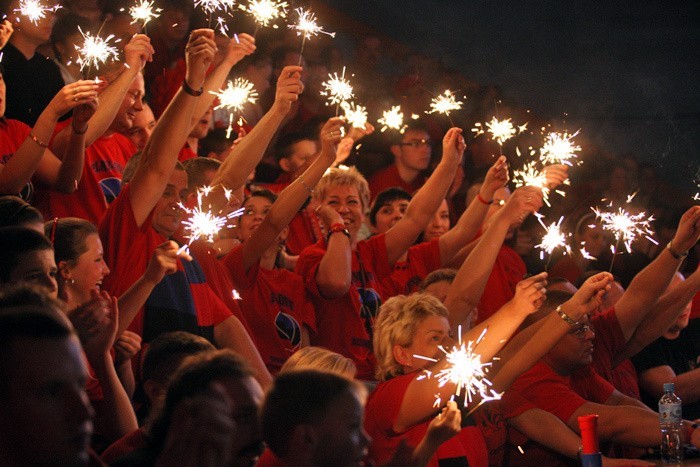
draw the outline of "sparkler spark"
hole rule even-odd
[[[213,190],[213,187],[205,186],[197,191],[197,206],[191,209],[180,203],[179,207],[189,215],[189,219],[183,220],[182,223],[186,231],[189,239],[186,246],[190,245],[195,241],[199,239],[204,239],[209,242],[213,242],[219,231],[225,227],[230,226],[229,221],[235,217],[239,216],[244,212],[243,208],[224,214],[221,212],[213,213],[211,204],[206,208],[203,207],[203,198]]]
[[[652,234],[650,223],[654,220],[653,215],[647,218],[646,212],[642,211],[636,214],[632,214],[621,207],[614,209],[611,202],[608,206],[609,210],[601,210],[597,208],[591,208],[601,222],[603,229],[612,232],[616,240],[616,246],[613,247],[613,254],[616,254],[617,246],[621,241],[625,246],[627,252],[631,254],[631,244],[638,236],[643,236],[656,245],[659,243],[649,236]],[[626,205],[632,200],[629,197]]]
[[[480,342],[486,332],[486,328],[477,341],[461,342],[461,325],[458,330],[459,338],[459,344],[449,351],[442,346],[437,347],[445,354],[447,366],[434,375],[438,378],[438,387],[444,387],[448,382],[456,385],[454,397],[459,397],[464,390],[467,405],[472,402],[473,396],[478,393],[481,399],[481,403],[500,399],[502,395],[490,389],[492,382],[486,378],[491,362],[482,363],[480,354],[474,352],[474,346]],[[438,360],[418,355],[413,355],[414,357],[435,362]],[[436,403],[439,407],[441,400],[441,394],[436,394]]]
[[[383,112],[382,117],[377,120],[378,123],[382,125],[381,132],[383,132],[389,129],[393,129],[397,130],[401,133],[403,133],[406,127],[403,122],[404,120],[404,115],[401,110],[400,106],[392,106],[391,109]]]
[[[561,226],[563,219],[563,215],[556,223],[552,223],[548,226],[544,224],[543,220],[544,216],[538,213],[534,213],[538,221],[545,230],[545,234],[542,238],[540,244],[534,246],[540,249],[540,259],[544,259],[544,254],[546,253],[551,256],[553,251],[558,248],[563,248],[566,254],[571,254],[571,249],[567,242],[571,235],[561,231]]]
[[[237,78],[232,81],[228,81],[225,88],[218,92],[209,91],[218,97],[219,103],[214,109],[226,108],[230,110],[240,112],[247,103],[255,103],[258,97],[258,93],[254,88],[252,83],[243,78]]]
[[[543,147],[540,150],[540,161],[544,164],[565,164],[573,167],[572,159],[577,159],[577,152],[581,152],[581,147],[577,145],[573,142],[573,138],[578,135],[580,130],[570,135],[566,132],[562,133],[551,132],[546,136]]]
[[[339,77],[335,72],[332,76],[329,72],[329,80],[322,83],[323,89],[320,94],[327,97],[328,101],[327,105],[337,104],[338,105],[350,99],[354,96],[353,92],[353,88],[349,81],[345,77],[345,67],[343,67],[342,75]]]
[[[298,16],[298,23],[288,25],[289,28],[296,30],[298,36],[302,36],[306,39],[310,39],[312,36],[316,36],[320,33],[325,34],[331,37],[335,38],[335,32],[328,32],[323,30],[317,23],[315,14],[309,10],[305,10],[301,8],[297,8],[295,11]]]
[[[80,65],[81,72],[87,66],[89,70],[93,65],[96,69],[101,64],[106,62],[111,58],[117,58],[118,52],[116,47],[109,45],[109,41],[113,39],[115,35],[110,35],[104,39],[98,36],[93,36],[89,33],[84,33],[79,27],[78,29],[84,40],[81,47],[75,46],[79,56],[77,61]]]
[[[486,131],[480,122],[477,122],[472,130],[476,136],[483,134],[487,131],[491,134],[491,139],[497,141],[498,144],[502,146],[504,142],[522,132],[527,128],[527,123],[517,127],[517,129],[512,123],[510,118],[502,120],[498,120],[495,116],[490,121],[485,124]]]
[[[445,90],[444,93],[432,99],[430,106],[431,110],[425,113],[443,113],[448,116],[452,110],[458,110],[462,108],[463,102],[457,101],[455,95],[449,90]]]
[[[546,173],[537,168],[537,161],[532,161],[524,165],[522,169],[513,170],[513,182],[516,188],[523,186],[533,186],[541,189],[543,194],[543,200],[548,206],[552,206],[549,202],[549,191]]]
[[[253,16],[254,20],[258,26],[265,27],[278,18],[286,18],[288,3],[284,1],[268,0],[250,0],[247,6],[239,5],[239,8]],[[278,26],[273,25],[273,29]]]
[[[201,7],[204,12],[210,15],[217,11],[221,11],[226,12],[232,10],[235,6],[235,0],[194,0],[194,7]]]
[[[129,12],[132,18],[131,24],[142,22],[143,27],[151,20],[160,16],[161,8],[154,8],[154,2],[147,0],[142,0],[130,8]]]
[[[26,16],[28,20],[35,24],[40,20],[45,18],[47,12],[55,12],[61,5],[56,5],[52,7],[45,7],[41,1],[37,0],[20,0],[19,4],[19,8],[13,11],[18,12],[22,15]]]
[[[351,102],[342,102],[341,105],[344,111],[344,116],[347,121],[352,127],[357,128],[364,129],[368,119],[366,107],[361,106]]]

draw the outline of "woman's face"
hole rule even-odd
[[[328,189],[322,203],[328,205],[340,214],[353,239],[356,239],[359,231],[364,221],[364,208],[358,191],[355,186],[335,186]]]
[[[450,229],[450,218],[449,207],[446,200],[443,199],[441,204],[423,233],[423,241],[429,241],[442,236]]]
[[[261,196],[253,196],[247,200],[243,206],[245,210],[239,219],[238,226],[238,234],[240,242],[246,242],[260,225],[272,206],[272,202],[266,198]]]
[[[442,351],[438,347],[444,344],[449,337],[450,331],[449,323],[446,317],[436,315],[432,315],[424,319],[417,327],[411,344],[404,348],[410,359],[410,365],[403,365],[410,367],[410,371],[420,370],[432,362],[413,356],[416,355],[431,358],[440,358]]]
[[[100,289],[104,278],[110,271],[105,262],[103,256],[103,249],[101,241],[97,234],[91,234],[86,237],[85,241],[86,251],[77,258],[75,265],[69,268],[70,278],[67,282],[69,287],[82,299],[86,301],[90,298],[91,291]]]

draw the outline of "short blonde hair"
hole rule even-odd
[[[373,346],[377,363],[375,375],[379,381],[386,381],[396,376],[403,374],[403,366],[394,359],[393,346],[397,345],[405,347],[411,345],[418,325],[427,318],[431,316],[439,316],[448,318],[448,311],[438,299],[431,295],[424,293],[418,293],[408,296],[400,295],[390,298],[381,307],[374,328]]]
[[[355,377],[357,370],[355,363],[350,359],[324,348],[320,347],[309,346],[300,349],[291,356],[285,363],[280,370],[279,374],[295,371],[306,370],[315,370],[338,375],[351,379]]]
[[[360,198],[362,205],[363,212],[369,208],[370,192],[368,183],[364,176],[354,167],[348,168],[332,168],[325,174],[317,184],[314,190],[314,199],[320,202],[324,200],[330,188],[345,186],[351,186],[356,188]]]

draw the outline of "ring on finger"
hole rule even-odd
[[[77,96],[76,95],[73,99],[74,102],[77,102],[79,100]]]

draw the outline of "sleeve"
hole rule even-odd
[[[594,402],[604,404],[614,391],[615,387],[608,381],[598,374],[592,366],[589,365],[583,369],[583,374],[585,378],[587,392],[582,395],[585,399]]]
[[[200,307],[199,312],[203,314],[202,319],[202,325],[209,325],[216,326],[233,315],[232,311],[221,301],[211,288],[207,286],[206,288],[210,307]]]
[[[247,272],[243,267],[243,262],[242,253],[243,245],[241,244],[235,247],[223,258],[222,262],[228,271],[235,288],[239,290],[247,290],[253,287],[257,279],[259,267],[259,259]]]
[[[326,251],[316,244],[305,248],[300,255],[297,262],[295,271],[302,279],[305,287],[314,297],[323,298],[318,287],[316,280],[316,273],[320,263]]]

